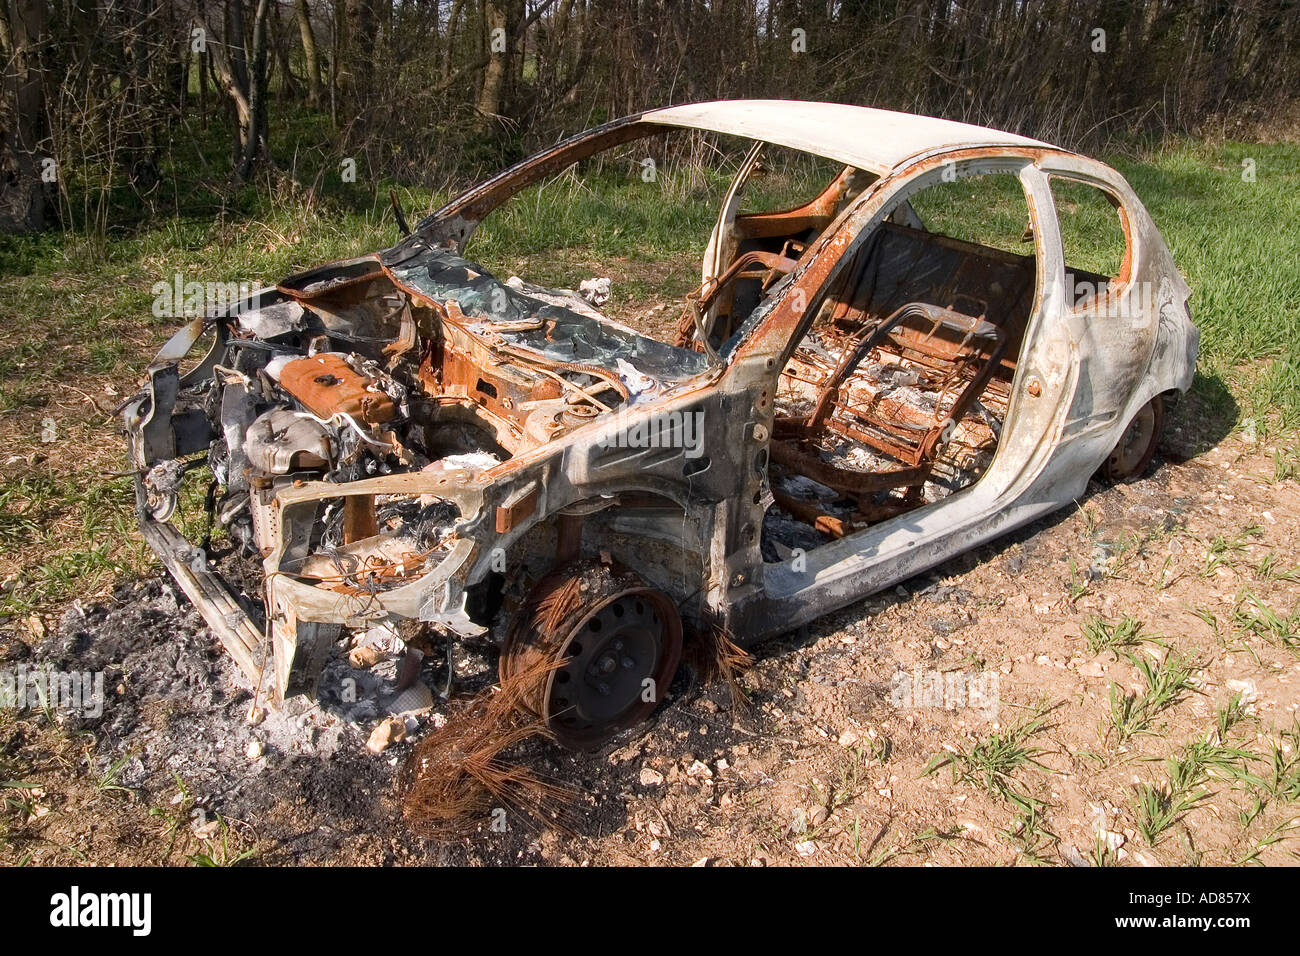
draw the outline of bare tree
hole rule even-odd
[[[501,99],[507,60],[505,42],[506,17],[502,5],[494,0],[483,0],[483,22],[486,33],[483,41],[487,50],[487,61],[483,74],[475,109],[480,114],[480,128],[489,129],[500,114]]]
[[[311,21],[311,13],[308,0],[295,0],[295,14],[298,26],[308,89],[306,105],[310,107],[318,107],[322,101],[322,88],[319,61],[314,30]]]
[[[49,177],[57,174],[48,151],[46,103],[47,74],[42,61],[43,49],[49,41],[49,12],[45,0],[0,0],[0,54],[4,59],[3,102],[0,106],[0,231],[15,232],[38,230],[45,227],[50,211]]]
[[[669,103],[742,96],[826,99],[907,110],[998,126],[1078,147],[1120,131],[1188,131],[1221,117],[1274,107],[1300,87],[1300,3],[1290,0],[834,0],[140,0],[0,0],[0,228],[38,228],[53,216],[50,197],[62,197],[64,216],[104,228],[107,207],[143,214],[185,188],[158,189],[161,171],[204,180],[221,192],[228,175],[248,180],[259,165],[270,163],[277,122],[316,132],[309,153],[320,166],[363,152],[374,176],[411,176],[445,187],[593,121]],[[231,137],[230,165],[212,168],[199,134],[215,125]],[[39,178],[53,157],[63,193]],[[208,42],[189,49],[186,24],[199,25]],[[324,111],[333,123],[311,123]]]

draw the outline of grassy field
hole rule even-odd
[[[298,269],[388,246],[396,236],[383,187],[335,187],[310,202],[300,190],[247,191],[220,209],[200,209],[99,237],[72,232],[0,240],[0,419],[6,454],[0,458],[0,613],[11,616],[45,612],[68,598],[94,595],[120,574],[145,568],[151,559],[134,534],[120,440],[110,412],[130,392],[147,361],[182,319],[152,314],[155,282],[183,281],[268,283]],[[1192,306],[1203,336],[1197,390],[1216,414],[1248,422],[1289,447],[1300,417],[1300,220],[1300,149],[1292,145],[1185,143],[1158,150],[1134,150],[1105,157],[1128,177],[1168,241],[1194,292]],[[591,274],[615,279],[611,315],[675,300],[697,283],[699,259],[731,170],[665,166],[647,183],[630,153],[625,166],[571,173],[531,190],[482,226],[469,253],[491,267],[549,284],[573,285]],[[766,172],[748,201],[769,208],[811,195],[829,172],[809,165]],[[412,221],[443,198],[398,188]],[[953,207],[954,218],[994,214],[999,210]],[[1294,455],[1278,457],[1279,477],[1294,474]],[[1243,176],[1243,161],[1250,161],[1254,176]]]

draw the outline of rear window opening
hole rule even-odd
[[[1123,208],[1118,199],[1106,191],[1089,183],[1053,175],[1048,179],[1056,208],[1066,269],[1065,284],[1068,300],[1076,308],[1088,307],[1089,303],[1119,292],[1128,281],[1130,252]]]

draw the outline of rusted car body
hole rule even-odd
[[[1190,387],[1198,347],[1185,284],[1137,195],[1106,165],[1024,137],[952,122],[849,106],[781,101],[729,101],[650,110],[578,135],[505,171],[448,203],[390,249],[298,274],[176,334],[149,368],[146,388],[124,408],[144,536],[253,679],[269,655],[277,695],[308,693],[341,631],[387,622],[414,644],[432,637],[496,642],[504,675],[540,661],[548,676],[530,701],[564,743],[588,746],[648,715],[672,678],[683,642],[711,628],[743,646],[799,626],[1076,500],[1099,467],[1120,479],[1146,469],[1161,425],[1164,398]],[[684,130],[742,137],[758,143],[742,163],[704,256],[702,286],[685,302],[676,341],[655,341],[603,315],[577,294],[498,279],[462,255],[479,222],[520,190],[613,146]],[[1032,255],[1018,256],[926,232],[907,200],[929,184],[992,171],[1017,177],[1029,207]],[[240,601],[171,520],[181,473],[203,461],[213,468],[215,521],[262,562],[264,615]],[[1050,178],[1090,184],[1105,192],[1123,227],[1127,250],[1118,276],[1085,275],[1064,261]],[[765,143],[806,151],[844,166],[822,194],[797,209],[739,215],[737,201]],[[185,372],[181,362],[205,333],[216,333],[207,355]],[[1084,301],[1072,291],[1084,277],[1094,288]]]

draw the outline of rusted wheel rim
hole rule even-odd
[[[1105,469],[1107,476],[1113,480],[1124,480],[1136,477],[1144,471],[1153,456],[1163,421],[1162,400],[1158,397],[1142,407],[1130,422],[1106,462]]]
[[[562,745],[589,749],[648,717],[663,698],[680,661],[682,628],[675,606],[665,594],[643,585],[631,571],[595,573],[582,568],[565,572],[570,576],[578,574],[586,589],[551,630],[543,630],[539,600],[532,600],[516,625],[502,655],[500,668],[503,681],[540,666],[545,676],[523,694],[524,704],[540,717]],[[557,591],[555,578],[538,586],[542,597]]]

